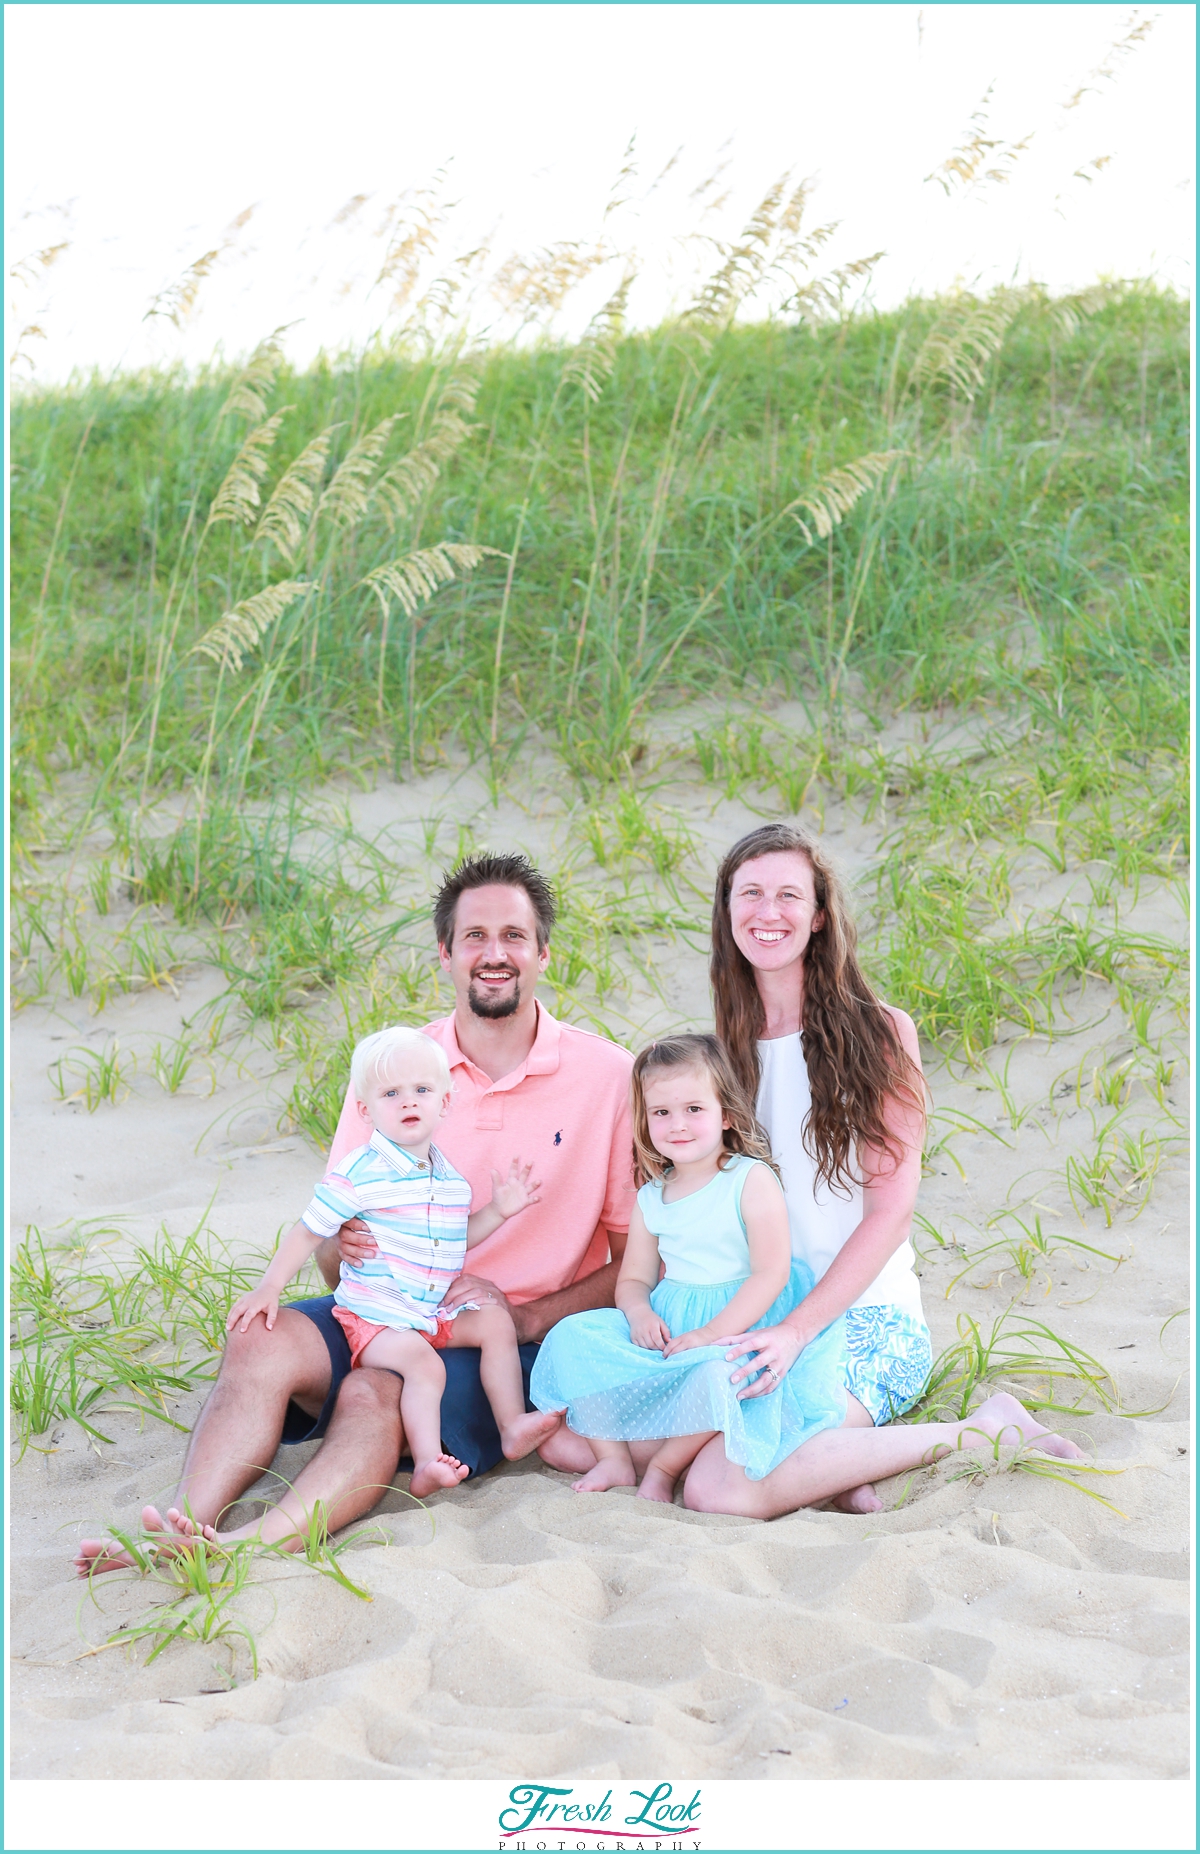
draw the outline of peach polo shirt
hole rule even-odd
[[[449,1064],[453,1090],[448,1112],[434,1133],[434,1143],[472,1186],[472,1208],[480,1208],[492,1198],[491,1169],[506,1172],[513,1157],[532,1164],[541,1183],[540,1202],[520,1212],[467,1254],[466,1271],[494,1281],[515,1304],[529,1302],[562,1289],[603,1266],[609,1258],[608,1230],[627,1230],[633,1201],[632,1132],[629,1102],[630,1053],[608,1039],[556,1020],[538,1003],[536,1039],[524,1064],[494,1082],[459,1050],[453,1015],[424,1026],[424,1032],[443,1046]],[[364,1140],[351,1085],[330,1151],[329,1169]]]

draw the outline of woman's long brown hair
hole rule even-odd
[[[762,1075],[757,1045],[765,1028],[765,1014],[752,966],[734,942],[729,903],[734,877],[744,862],[772,853],[802,854],[814,875],[816,905],[824,914],[823,926],[811,935],[803,957],[803,1016],[801,1035],[813,1106],[802,1131],[805,1147],[816,1164],[817,1176],[839,1191],[860,1181],[855,1170],[855,1148],[868,1145],[885,1152],[899,1165],[903,1153],[885,1118],[887,1103],[894,1099],[923,1116],[925,1109],[924,1079],[900,1042],[891,1015],[869,986],[856,959],[856,933],[835,871],[813,839],[789,824],[765,824],[738,841],[725,856],[717,875],[713,909],[711,974],[717,1033],[750,1100],[756,1100]]]

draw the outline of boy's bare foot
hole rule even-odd
[[[573,1484],[573,1490],[579,1492],[598,1492],[624,1486],[635,1486],[636,1475],[631,1461],[612,1458],[603,1458],[580,1480]]]
[[[657,1501],[662,1503],[673,1504],[676,1478],[652,1465],[646,1468],[637,1491],[638,1497]]]
[[[448,1454],[441,1454],[428,1461],[415,1464],[410,1484],[410,1492],[418,1498],[442,1488],[453,1488],[469,1475],[469,1469],[454,1457]]]
[[[1083,1451],[1075,1444],[1042,1424],[1011,1394],[1000,1392],[989,1398],[974,1411],[967,1420],[1004,1446],[1016,1446],[1023,1442],[1033,1442],[1041,1452],[1064,1459],[1081,1460],[1086,1458]]]
[[[847,1490],[833,1498],[829,1503],[830,1509],[848,1513],[871,1513],[883,1510],[883,1504],[872,1485],[866,1484]]]
[[[169,1508],[166,1521],[154,1506],[148,1505],[142,1509],[141,1520],[144,1533],[158,1536],[145,1540],[146,1545],[159,1556],[170,1556],[187,1549],[194,1538],[201,1537],[209,1544],[217,1543],[217,1535],[211,1526],[199,1527],[186,1515],[176,1508]],[[84,1577],[122,1568],[135,1568],[135,1561],[116,1540],[82,1540],[74,1561],[77,1574]]]
[[[525,1414],[515,1422],[501,1429],[502,1452],[507,1460],[518,1460],[539,1448],[562,1424],[562,1413],[535,1411]]]

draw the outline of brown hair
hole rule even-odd
[[[736,842],[718,869],[713,906],[711,975],[716,1026],[739,1082],[753,1101],[762,1076],[757,1044],[766,1025],[753,967],[733,941],[729,900],[736,871],[747,861],[772,853],[799,853],[813,872],[816,904],[825,916],[821,927],[812,933],[803,957],[803,1015],[801,1039],[810,1082],[812,1106],[802,1131],[805,1148],[816,1163],[818,1177],[835,1190],[858,1182],[853,1166],[855,1146],[866,1144],[887,1152],[898,1166],[902,1153],[884,1118],[889,1098],[925,1114],[925,1087],[919,1070],[902,1046],[891,1015],[867,983],[856,958],[856,933],[836,872],[816,841],[788,823],[765,824]]]
[[[550,885],[526,856],[520,853],[479,854],[467,858],[451,873],[444,873],[442,884],[435,898],[433,918],[438,946],[451,950],[458,901],[464,892],[486,886],[503,885],[522,889],[527,895],[535,916],[538,949],[545,950],[556,918],[556,906]]]
[[[741,1154],[767,1162],[778,1173],[765,1133],[757,1121],[752,1096],[745,1090],[719,1040],[711,1034],[684,1034],[662,1039],[642,1050],[635,1059],[631,1077],[631,1094],[635,1180],[638,1185],[663,1177],[670,1165],[652,1144],[645,1100],[646,1080],[664,1071],[684,1067],[700,1068],[708,1075],[723,1113],[731,1124],[723,1131],[726,1155]],[[724,1156],[718,1163],[724,1169]]]

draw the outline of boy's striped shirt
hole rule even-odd
[[[329,1238],[351,1217],[367,1222],[379,1252],[359,1268],[343,1262],[335,1302],[373,1324],[436,1333],[436,1310],[464,1265],[471,1186],[432,1144],[427,1162],[418,1161],[375,1129],[368,1143],[355,1149],[319,1183],[302,1220],[311,1233]]]

